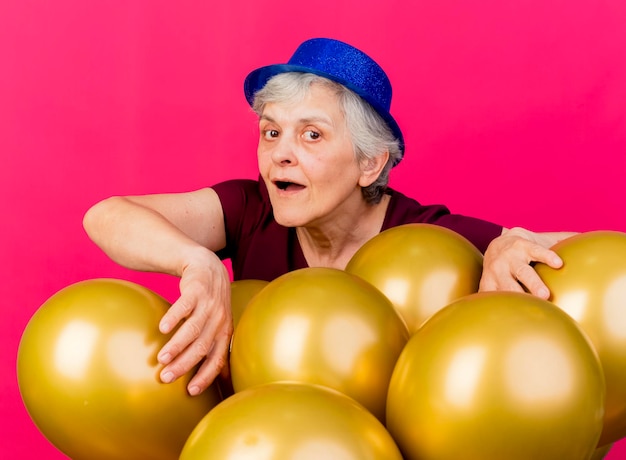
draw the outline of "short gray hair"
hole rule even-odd
[[[395,137],[389,127],[380,115],[363,99],[355,93],[344,86],[328,79],[309,73],[289,72],[274,76],[254,96],[253,110],[260,116],[267,103],[297,102],[305,98],[312,84],[321,84],[335,91],[350,134],[355,155],[358,162],[366,162],[389,151],[389,158],[383,169],[376,180],[368,186],[362,188],[362,195],[368,203],[375,204],[380,202],[388,185],[390,170],[402,157],[402,151],[400,147],[400,140]]]

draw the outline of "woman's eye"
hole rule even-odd
[[[320,138],[320,133],[315,131],[309,130],[305,132],[304,135],[308,140],[316,140]]]
[[[279,134],[277,130],[271,129],[267,130],[264,130],[263,132],[265,139],[272,139],[278,137]]]

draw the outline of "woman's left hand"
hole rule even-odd
[[[502,235],[491,242],[484,255],[482,276],[479,287],[479,291],[507,291],[522,292],[527,291],[541,298],[547,299],[551,296],[549,290],[534,269],[531,264],[538,262],[543,263],[555,269],[561,268],[563,261],[555,252],[550,249],[556,242],[575,234],[570,232],[552,233],[536,233],[518,227],[510,229],[505,229]]]

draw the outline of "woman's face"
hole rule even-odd
[[[259,120],[260,136],[258,150],[258,160],[260,173],[266,184],[272,204],[276,221],[282,225],[290,227],[312,225],[320,225],[346,214],[361,198],[361,171],[357,162],[345,120],[336,96],[332,90],[320,84],[313,84],[308,94],[301,102],[289,104],[267,103]]]

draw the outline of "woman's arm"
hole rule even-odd
[[[108,198],[96,204],[88,210],[83,219],[84,228],[89,236],[111,259],[131,269],[162,272],[180,276],[186,253],[187,249],[193,250],[200,246],[213,251],[223,248],[225,244],[224,222],[221,205],[215,192],[211,189],[203,189],[198,191],[176,194],[165,194]]]
[[[524,292],[524,286],[527,291],[541,298],[549,299],[550,293],[548,289],[534,269],[531,264],[537,262],[546,264],[555,269],[562,267],[562,261],[558,255],[550,249],[557,242],[577,234],[573,232],[549,232],[537,233],[518,227],[510,229],[503,229],[502,235],[492,241],[484,255],[482,276],[479,287],[479,291],[490,291],[494,290]]]
[[[197,394],[206,389],[220,372],[227,372],[227,353],[232,331],[232,322],[230,308],[230,285],[227,270],[214,252],[224,247],[226,239],[221,205],[216,193],[210,189],[203,189],[196,192],[109,198],[98,203],[86,212],[83,223],[87,234],[111,259],[124,266],[136,270],[166,273],[180,277],[180,297],[162,318],[159,329],[167,334],[182,322],[181,326],[159,352],[158,359],[164,366],[160,378],[165,382],[170,382],[185,374],[204,359],[202,365],[188,384],[189,394]]]

